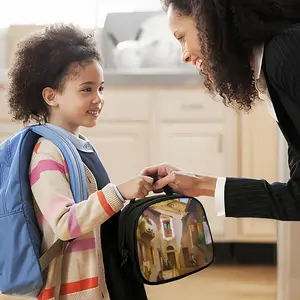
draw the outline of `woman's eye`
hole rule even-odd
[[[86,88],[82,91],[89,92],[93,91],[92,90],[91,88]]]
[[[101,86],[99,89],[100,92],[103,92],[104,88],[104,86]]]

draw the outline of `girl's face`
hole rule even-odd
[[[82,65],[74,64],[70,67],[71,72],[65,79],[62,92],[60,92],[51,88],[45,88],[43,91],[43,96],[50,109],[50,113],[49,122],[64,128],[72,133],[76,134],[80,126],[89,127],[95,127],[104,104],[103,90],[104,86],[103,70],[100,64],[96,60]]]
[[[193,19],[191,16],[183,16],[175,9],[173,5],[170,5],[167,12],[167,15],[169,23],[169,27],[174,36],[178,40],[181,45],[182,51],[182,58],[183,62],[187,63],[191,63],[199,70],[201,70],[201,66],[202,62],[197,28]]]

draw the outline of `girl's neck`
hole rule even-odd
[[[77,136],[79,136],[79,127],[74,125],[72,125],[68,123],[61,120],[58,120],[52,117],[52,119],[50,116],[48,123],[52,124],[56,126],[58,126],[68,131]]]

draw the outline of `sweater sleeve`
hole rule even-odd
[[[35,148],[31,161],[29,173],[32,192],[35,200],[44,218],[49,224],[57,237],[62,240],[67,240],[76,238],[89,232],[106,221],[123,207],[123,203],[118,197],[112,184],[108,184],[102,189],[92,194],[85,200],[79,203],[75,203],[71,191],[69,182],[68,169],[61,153],[57,147],[48,140],[41,139]]]

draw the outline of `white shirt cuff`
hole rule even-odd
[[[226,178],[220,177],[218,177],[217,180],[214,198],[215,198],[215,207],[217,214],[217,216],[225,216],[225,190]]]

